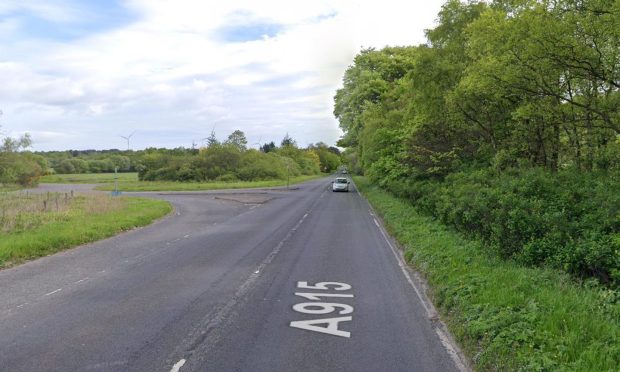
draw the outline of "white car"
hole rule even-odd
[[[349,187],[350,181],[346,178],[340,177],[335,179],[332,183],[332,191],[334,192],[339,191],[343,191],[347,192],[349,191]]]

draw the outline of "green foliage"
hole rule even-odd
[[[239,130],[235,130],[235,131],[231,133],[225,143],[228,144],[235,146],[239,151],[243,151],[246,149],[247,141],[247,140],[244,133],[243,132]]]
[[[581,278],[591,277],[612,286],[620,285],[619,221],[620,109],[620,2],[616,0],[589,0],[464,2],[448,0],[439,12],[437,26],[427,32],[428,44],[418,46],[363,50],[344,73],[343,86],[336,94],[334,113],[345,133],[338,145],[347,147],[345,158],[352,170],[366,175],[377,184],[409,199],[420,210],[468,235],[480,239],[493,254],[529,265],[545,265],[561,269]]]
[[[45,159],[29,152],[25,151],[31,144],[31,137],[27,134],[17,139],[9,137],[4,138],[0,147],[0,184],[17,184],[21,186],[32,186],[37,184],[40,177],[45,171],[47,167]]]
[[[620,42],[620,7],[617,1],[600,0],[539,2],[527,1],[462,2],[451,0],[444,5],[438,17],[438,26],[427,32],[429,44],[402,48],[368,49],[359,54],[345,73],[343,87],[336,93],[334,113],[345,133],[340,145],[354,148],[365,172],[377,161],[385,164],[402,163],[405,168],[416,168],[403,174],[424,177],[442,177],[465,164],[490,164],[498,153],[509,154],[514,162],[547,168],[552,171],[571,166],[580,170],[610,169],[616,166],[618,153],[616,139],[620,132],[620,62],[618,46]]]
[[[327,173],[331,173],[337,170],[341,163],[339,151],[337,148],[332,148],[328,147],[325,143],[320,142],[315,144],[308,147],[308,149],[317,155],[318,157],[321,172]]]
[[[286,178],[286,166],[284,158],[283,158],[272,152],[265,154],[255,150],[249,150],[243,157],[241,161],[240,167],[237,173],[240,180],[245,181],[259,180],[278,179],[282,179]]]
[[[530,265],[546,265],[567,271],[579,277],[593,277],[609,285],[620,286],[620,208],[620,183],[617,174],[597,173],[584,174],[576,171],[566,171],[553,175],[542,169],[510,170],[501,173],[491,170],[453,173],[441,181],[415,181],[404,186],[397,183],[386,185],[394,192],[408,198],[421,211],[434,217],[470,237],[480,239],[492,253]]]

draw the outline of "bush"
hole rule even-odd
[[[620,187],[617,174],[604,172],[596,173],[582,173],[575,171],[565,171],[554,175],[542,169],[519,170],[511,169],[501,172],[491,169],[456,173],[447,176],[443,181],[386,182],[385,186],[399,196],[405,196],[422,212],[429,214],[466,235],[482,240],[486,247],[502,257],[516,260],[527,265],[547,265],[562,269],[579,277],[593,277],[605,283],[616,286],[620,285]]]
[[[244,181],[275,179],[286,179],[286,165],[282,157],[274,153],[261,153],[257,151],[250,150],[245,153],[242,159],[240,168],[237,173],[239,178]]]
[[[30,153],[24,152],[19,153],[15,152],[11,153],[0,153],[0,184],[18,184],[22,186],[32,186],[36,185],[44,170],[40,164],[40,160],[37,156]]]

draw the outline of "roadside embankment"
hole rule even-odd
[[[364,177],[354,177],[356,185],[383,219],[387,228],[403,247],[408,263],[424,276],[429,284],[432,298],[451,331],[471,360],[476,370],[562,370],[613,371],[620,365],[620,292],[592,284],[581,284],[560,270],[524,267],[513,262],[490,256],[478,242],[467,239],[431,218],[422,216],[407,201],[398,198],[372,185]]]

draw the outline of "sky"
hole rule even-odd
[[[236,129],[244,132],[251,148],[272,141],[278,144],[287,133],[302,147],[321,141],[333,146],[342,134],[333,115],[333,98],[346,69],[362,48],[425,44],[424,29],[433,28],[443,0],[334,0],[225,0],[0,0],[0,134],[14,138],[29,132],[33,140],[32,150],[39,151],[76,149],[143,149],[149,147],[200,147],[213,130],[221,141]]]

